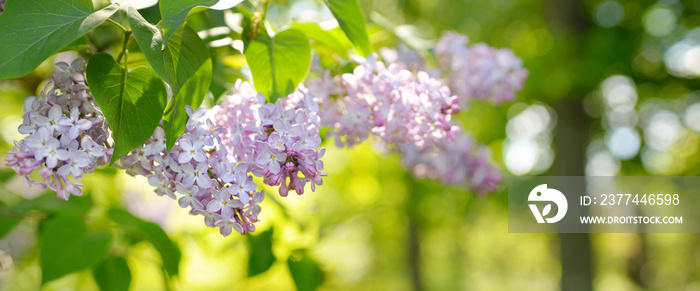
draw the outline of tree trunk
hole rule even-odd
[[[554,105],[558,120],[555,132],[554,145],[556,158],[551,173],[556,176],[585,176],[585,166],[586,160],[585,155],[588,142],[588,118],[583,109],[582,100],[567,96]],[[567,234],[561,233],[560,238],[562,275],[561,282],[561,291],[592,291],[591,258],[590,238],[588,233]]]

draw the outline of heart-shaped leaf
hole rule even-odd
[[[68,274],[86,269],[96,265],[102,260],[108,249],[112,238],[108,232],[88,230],[82,221],[75,215],[62,215],[51,219],[47,222],[41,230],[40,239],[40,264],[42,271],[42,284],[61,277]]]
[[[112,161],[142,144],[151,137],[155,129],[160,123],[167,98],[167,93],[164,83],[152,69],[145,67],[140,67],[128,72],[118,64],[114,60],[109,54],[99,53],[90,57],[86,70],[86,76],[88,84],[94,98],[101,109],[112,131],[112,136],[115,142],[114,152],[112,157]]]
[[[93,276],[98,286],[101,291],[128,291],[131,279],[131,273],[126,260],[122,257],[109,257],[93,269]]]
[[[36,0],[22,0],[20,1],[8,1],[4,12],[0,14],[0,66],[0,79],[5,79],[19,77],[29,73],[51,55],[64,47],[99,25],[118,10],[119,4],[113,4],[93,13],[93,3],[89,0],[56,0],[52,1]]]
[[[324,3],[328,6],[334,17],[338,22],[340,27],[345,33],[348,38],[352,43],[357,51],[362,56],[366,56],[371,53],[371,49],[366,27],[365,18],[363,13],[357,0],[324,0]]]
[[[142,51],[154,69],[172,88],[173,96],[167,105],[163,118],[163,126],[166,137],[167,152],[171,149],[177,139],[184,131],[188,117],[185,110],[185,105],[189,105],[196,109],[200,106],[209,89],[212,76],[212,63],[207,46],[192,28],[186,25],[177,30],[173,35],[163,51],[161,48],[164,42],[160,30],[146,21],[135,9],[130,8],[127,13],[136,39]]]
[[[551,210],[551,204],[547,204],[544,208],[543,211],[543,215],[541,216],[546,216]]]
[[[295,90],[297,86],[304,78],[308,72],[311,58],[309,41],[304,33],[294,29],[289,29],[279,33],[272,38],[261,34],[257,35],[248,45],[244,54],[249,65],[252,75],[255,89],[259,92],[267,96],[270,102],[275,102],[278,98],[286,96]]]

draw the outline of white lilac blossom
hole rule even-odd
[[[286,98],[282,98],[273,103],[266,103],[263,95],[254,91],[250,83],[238,81],[235,86],[235,91],[227,96],[215,115],[216,126],[221,129],[220,140],[232,148],[231,154],[236,159],[247,162],[250,172],[259,177],[264,177],[265,185],[279,186],[279,194],[284,197],[291,190],[303,195],[305,186],[309,181],[314,192],[316,185],[323,185],[322,177],[328,175],[321,172],[323,168],[322,158],[325,152],[325,148],[320,148],[321,140],[319,132],[320,120],[318,113],[319,107],[306,88],[301,86]]]
[[[257,185],[248,174],[248,165],[234,156],[230,146],[221,141],[219,131],[207,116],[204,108],[193,110],[189,106],[185,108],[190,117],[186,125],[186,129],[170,151],[166,152],[164,131],[159,125],[152,136],[147,142],[118,159],[117,166],[126,169],[128,174],[145,176],[151,186],[156,187],[155,191],[157,195],[177,199],[179,206],[183,208],[190,208],[190,214],[204,216],[205,225],[212,227],[219,227],[222,235],[229,236],[232,229],[242,234],[256,230],[254,224],[257,220],[261,209],[258,204],[264,199],[263,191],[256,192]]]
[[[438,60],[438,64],[447,83],[454,93],[458,95],[464,104],[473,99],[487,99],[496,104],[507,101],[513,101],[515,97],[515,91],[521,89],[528,75],[528,71],[522,67],[522,60],[515,55],[512,50],[505,48],[499,49],[493,48],[483,43],[479,43],[468,46],[468,37],[451,31],[447,32],[437,41],[434,52]]]
[[[109,132],[103,115],[89,92],[85,83],[83,63],[83,59],[76,59],[70,65],[64,62],[57,63],[60,71],[53,75],[52,79],[38,96],[26,98],[23,108],[23,122],[19,127],[19,132],[27,135],[24,139],[15,142],[13,149],[7,152],[6,164],[23,176],[28,184],[43,189],[47,188],[56,191],[58,197],[67,200],[71,195],[82,196],[82,184],[78,182],[85,173],[91,173],[99,165],[107,163],[111,159],[112,149],[107,140]],[[40,179],[36,180],[29,175],[38,169]]]

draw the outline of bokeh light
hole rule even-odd
[[[674,11],[667,7],[663,6],[656,6],[648,10],[645,14],[643,20],[644,27],[647,33],[653,36],[659,37],[664,36],[668,34],[675,28],[677,19]]]
[[[625,13],[624,7],[617,1],[612,0],[599,3],[594,10],[595,12],[595,20],[597,24],[603,27],[612,27],[620,23],[624,17]]]

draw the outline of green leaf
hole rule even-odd
[[[140,67],[128,72],[118,64],[114,60],[109,54],[99,53],[90,57],[86,70],[86,76],[89,87],[97,103],[103,112],[112,131],[115,144],[112,161],[142,144],[149,139],[160,122],[167,97],[165,85],[152,69],[144,67]]]
[[[24,219],[21,217],[4,215],[0,215],[0,239],[1,239],[6,235],[16,226]]]
[[[23,220],[23,216],[25,213],[25,211],[18,209],[14,207],[10,208],[1,201],[0,202],[0,240],[6,235],[17,225]],[[25,202],[27,200],[23,200],[20,204]]]
[[[294,23],[291,27],[299,30],[305,33],[307,37],[313,41],[316,45],[325,47],[329,49],[344,58],[348,58],[348,52],[352,49],[352,45],[341,29],[337,27],[329,30],[324,30],[316,23]]]
[[[16,0],[7,2],[4,12],[0,14],[0,64],[0,79],[5,79],[19,77],[29,73],[50,56],[100,24],[117,11],[119,4],[112,4],[94,13],[92,1],[86,0],[56,0],[52,1],[34,0]]]
[[[190,13],[196,13],[205,9],[209,6],[216,4],[219,0],[169,0],[165,1],[160,1],[159,6],[162,19],[162,25],[164,33],[164,42],[167,42],[173,33],[180,28]]]
[[[160,1],[159,6],[162,18],[162,24],[164,35],[164,42],[167,43],[176,30],[178,30],[190,15],[203,11],[209,8],[220,10],[224,10],[229,9],[243,2],[243,0],[170,0],[166,1]]]
[[[317,262],[305,251],[295,252],[289,259],[287,263],[289,270],[298,291],[311,291],[316,290],[321,284],[323,280],[322,272]]]
[[[371,53],[371,49],[364,16],[359,4],[356,0],[324,0],[324,2],[328,7],[335,18],[338,22],[340,27],[354,46],[358,53],[362,56],[366,56]]]
[[[40,264],[42,271],[42,284],[59,278],[65,275],[92,267],[99,263],[102,260],[108,249],[112,239],[110,234],[102,231],[88,230],[82,221],[75,215],[60,215],[48,221],[41,230],[39,242],[40,244]]]
[[[80,37],[67,45],[60,49],[59,52],[72,51],[89,51],[89,46],[87,37],[83,36],[84,37]]]
[[[270,102],[275,102],[278,98],[286,96],[295,90],[297,86],[304,78],[308,72],[311,58],[309,41],[304,33],[294,29],[288,29],[277,34],[271,39],[264,35],[258,35],[250,42],[244,53],[252,74],[254,85],[257,91],[265,95]]]
[[[189,118],[185,110],[185,105],[189,105],[195,109],[199,107],[207,93],[212,79],[212,63],[207,46],[199,37],[195,31],[188,26],[184,26],[173,35],[167,45],[165,60],[166,66],[171,66],[174,74],[171,76],[172,82],[173,97],[166,107],[163,118],[163,127],[165,132],[167,151],[171,149],[177,139],[184,131],[187,122]]]
[[[126,230],[128,234],[138,239],[147,239],[161,255],[163,266],[170,276],[178,274],[180,259],[181,261],[181,253],[178,247],[157,224],[145,221],[132,215],[128,212],[121,209],[112,208],[108,212],[108,217],[114,222],[120,225]]]
[[[78,197],[72,197],[68,202],[57,198],[55,192],[50,191],[31,200],[22,199],[17,203],[11,206],[6,205],[0,201],[0,238],[4,237],[17,225],[23,220],[25,215],[31,211],[38,211],[53,215],[58,214],[69,214],[78,215],[86,212],[92,207],[92,201],[89,195]]]
[[[212,63],[207,46],[192,28],[186,25],[176,31],[162,51],[161,48],[164,42],[160,30],[146,21],[135,9],[130,8],[127,13],[136,39],[143,53],[155,70],[172,88],[173,96],[167,106],[163,118],[163,126],[166,137],[167,152],[171,149],[177,139],[184,131],[188,118],[184,106],[189,105],[196,109],[200,106],[209,89],[212,76]]]
[[[18,174],[12,169],[13,168],[8,167],[0,169],[0,182],[4,184],[6,182],[11,178],[12,178]]]
[[[146,21],[138,11],[132,7],[129,7],[127,11],[129,22],[135,38],[139,46],[153,68],[167,83],[171,83],[173,81],[168,79],[171,74],[167,72],[164,59],[165,54],[162,52],[163,46],[163,38],[160,29]]]
[[[272,251],[272,244],[273,228],[270,229],[256,235],[249,234],[247,236],[250,248],[248,270],[248,277],[252,277],[262,273],[269,269],[276,260]]]
[[[27,200],[17,204],[14,208],[23,210],[24,211],[35,210],[52,214],[66,213],[83,214],[90,210],[93,204],[90,195],[76,196],[71,197],[69,201],[65,201],[57,198],[55,192],[50,191],[32,200]]]
[[[122,257],[111,257],[106,259],[100,264],[93,269],[93,276],[98,286],[101,291],[128,291],[131,279],[131,273],[126,260]]]

